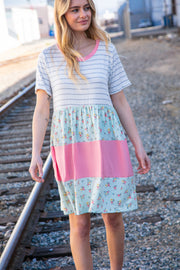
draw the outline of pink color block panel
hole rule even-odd
[[[51,149],[55,174],[57,180],[65,182],[74,179],[74,180],[82,178],[91,177],[99,177],[103,178],[110,177],[129,177],[133,176],[133,171],[129,155],[129,149],[128,151],[127,140],[123,141],[102,141],[82,142],[61,146],[52,147]]]

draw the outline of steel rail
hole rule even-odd
[[[40,183],[36,182],[27,201],[21,214],[8,241],[2,254],[0,258],[0,270],[6,270],[12,257],[14,251],[17,245],[23,231],[30,216],[34,206],[35,205],[43,185],[43,183]],[[51,154],[49,154],[43,167],[43,178],[46,179],[50,170],[52,162]]]
[[[0,116],[11,107],[19,100],[25,95],[35,86],[35,82],[33,82],[22,91],[21,91],[15,96],[7,102],[7,103],[0,107]]]

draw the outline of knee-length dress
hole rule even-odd
[[[42,89],[46,91],[48,95],[53,96],[53,111],[51,131],[51,150],[54,170],[60,196],[61,206],[62,211],[66,214],[74,213],[78,215],[85,213],[109,213],[129,211],[137,209],[137,202],[135,182],[126,139],[124,131],[116,111],[112,103],[110,96],[120,91],[131,84],[125,72],[114,45],[110,43],[107,52],[105,42],[97,40],[96,45],[92,52],[83,59],[79,59],[80,71],[86,77],[86,81],[80,78],[75,82],[69,78],[66,63],[63,55],[56,44],[45,49],[39,54],[36,76],[36,85],[35,90]]]

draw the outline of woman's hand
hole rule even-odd
[[[37,182],[41,183],[45,182],[44,181],[43,177],[42,179],[43,175],[43,163],[41,158],[40,156],[37,158],[33,158],[30,165],[29,171],[33,180]]]
[[[135,151],[136,157],[139,163],[138,169],[137,169],[139,174],[144,174],[148,173],[151,167],[151,165],[150,160],[145,151],[142,145],[141,148],[140,146],[137,150],[136,148]]]

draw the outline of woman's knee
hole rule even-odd
[[[89,236],[90,230],[90,216],[88,215],[82,215],[76,216],[73,214],[74,215],[70,217],[70,225],[71,233],[76,234],[81,238],[85,238],[85,237]]]
[[[105,226],[110,227],[114,229],[119,229],[117,228],[121,229],[120,228],[122,229],[124,226],[123,222],[122,215],[121,213],[108,213],[106,214],[102,214],[103,219],[105,224]]]

